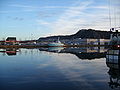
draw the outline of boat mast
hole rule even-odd
[[[117,13],[119,9],[118,8],[117,9],[118,5],[117,6],[115,0],[113,3],[112,0],[108,0],[109,16],[109,21],[110,31],[115,31],[120,29],[120,24],[119,26],[120,22],[120,16],[119,18],[120,14],[119,16]]]
[[[109,11],[109,21],[110,31],[112,31],[111,24],[111,9],[110,4],[111,6],[111,2],[112,1],[108,0],[109,4],[108,3]]]

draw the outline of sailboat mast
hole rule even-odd
[[[111,24],[111,9],[110,4],[111,6],[111,2],[112,1],[108,0],[109,4],[108,3],[109,11],[109,19],[110,31],[112,31]]]

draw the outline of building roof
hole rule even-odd
[[[6,41],[16,41],[16,37],[7,37]]]

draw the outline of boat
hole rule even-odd
[[[48,46],[53,47],[61,47],[66,46],[64,44],[60,42],[59,37],[58,38],[57,42],[53,42],[48,44]]]
[[[120,87],[120,50],[118,49],[114,50],[116,49],[112,49],[108,50],[108,51],[106,55],[106,64],[109,69],[108,73],[110,78],[109,82],[108,82],[110,87],[113,89],[116,89]]]
[[[110,41],[109,46],[110,44],[110,48],[119,49],[120,49],[120,33],[117,31],[120,29],[116,30],[114,31],[116,32],[111,31]],[[114,28],[111,29],[114,30]]]
[[[117,9],[119,8],[115,6],[117,5],[111,1],[113,0],[108,0],[109,2],[108,6],[109,4],[109,17],[110,31],[111,35],[110,36],[110,44],[109,42],[110,49],[120,49],[120,32],[118,32],[120,29],[120,25],[119,22],[120,24],[119,18],[120,20],[120,17],[117,16],[118,12],[117,14],[116,8]],[[112,6],[113,6],[113,7],[112,8]],[[112,9],[113,8],[115,9]]]

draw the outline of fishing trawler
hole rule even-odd
[[[120,49],[120,32],[118,32],[120,29],[120,18],[118,12],[115,10],[118,10],[118,6],[117,8],[116,5],[113,1],[112,3],[112,0],[108,0],[109,2],[108,6],[109,4],[109,17],[110,31],[111,32],[110,39],[110,43],[109,44],[111,49]]]
[[[66,46],[64,44],[60,42],[59,37],[58,38],[57,42],[53,42],[48,44],[48,46],[53,47],[61,47]]]
[[[117,30],[115,30],[115,32],[113,32],[114,31],[114,28],[112,28],[112,30],[111,30],[110,42],[109,45],[110,45],[110,48],[120,49],[120,33],[118,31],[120,28],[119,26]],[[112,31],[113,30],[113,31]]]

